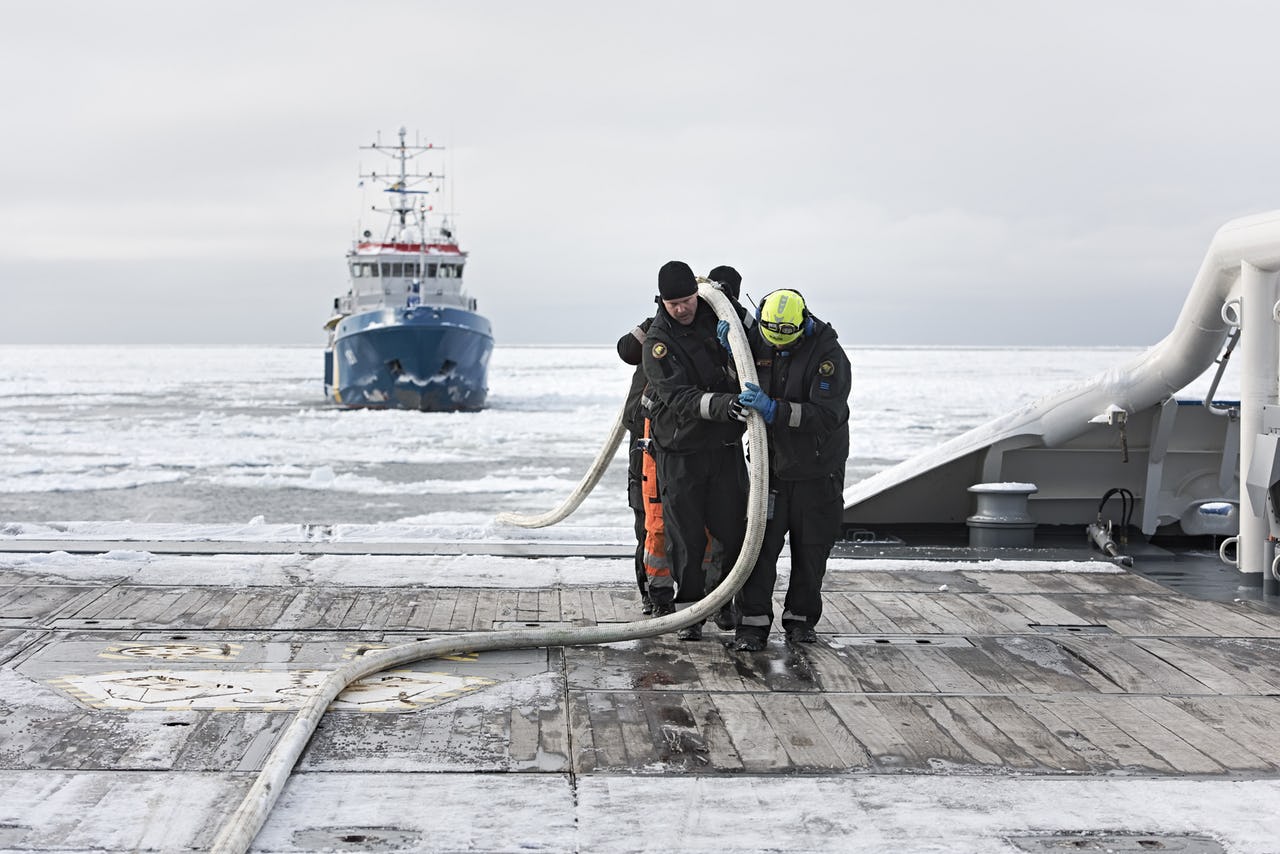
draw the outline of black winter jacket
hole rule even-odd
[[[717,317],[709,304],[700,298],[693,323],[686,327],[674,320],[660,303],[645,339],[643,365],[653,403],[650,412],[652,435],[660,451],[681,454],[696,453],[739,441],[745,426],[729,414],[731,404],[735,402],[739,389],[737,380],[730,370],[728,356],[716,339]]]
[[[851,389],[851,366],[833,327],[814,317],[814,331],[787,349],[777,349],[763,338],[757,325],[748,334],[762,389],[778,403],[772,424],[768,425],[769,450],[771,475],[782,480],[806,480],[843,472],[849,453],[849,414],[848,399]]]

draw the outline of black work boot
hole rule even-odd
[[[703,639],[702,623],[698,622],[689,626],[684,627],[677,632],[677,639],[685,641],[699,641]]]
[[[717,627],[722,630],[727,631],[734,629],[737,624],[737,613],[732,600],[723,606],[715,616],[714,621]]]
[[[739,626],[736,631],[733,645],[733,649],[741,651],[756,652],[763,650],[767,646],[768,628],[758,626]]]
[[[675,613],[676,609],[673,601],[662,601],[652,600],[652,616],[656,618],[668,615]]]
[[[642,614],[649,615],[654,612],[654,604],[647,592],[642,597]]]
[[[785,625],[786,642],[790,644],[800,643],[811,644],[816,643],[818,639],[814,628],[807,623],[793,622]]]

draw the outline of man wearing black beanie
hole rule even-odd
[[[742,277],[733,267],[726,265],[721,265],[712,269],[708,274],[707,278],[722,285],[722,289],[735,301],[739,300]]]
[[[723,566],[733,567],[744,540],[747,493],[747,475],[741,444],[746,414],[738,400],[738,383],[726,353],[716,339],[717,315],[697,295],[698,283],[689,265],[671,260],[658,273],[659,306],[644,340],[643,369],[652,393],[650,411],[652,437],[657,449],[658,480],[665,523],[667,553],[675,583],[674,602],[665,599],[671,590],[650,588],[656,617],[673,612],[676,604],[694,603],[706,594],[704,557],[708,532],[724,545]],[[678,636],[685,640],[701,640],[701,623],[682,629]]]

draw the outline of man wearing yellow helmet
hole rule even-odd
[[[767,294],[760,306],[754,327],[747,332],[761,385],[749,384],[738,399],[745,406],[760,413],[765,422],[769,441],[769,496],[766,529],[756,565],[738,597],[740,615],[734,648],[750,652],[764,649],[773,619],[772,596],[778,559],[786,536],[790,534],[791,574],[781,620],[788,642],[816,643],[816,625],[822,613],[821,586],[831,548],[839,534],[843,511],[844,471],[849,452],[848,399],[851,388],[851,368],[833,327],[811,315],[800,292],[786,288]]]

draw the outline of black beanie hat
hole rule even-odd
[[[658,287],[661,298],[665,300],[677,300],[693,295],[697,293],[697,281],[689,265],[681,261],[669,261],[660,268],[658,275]]]
[[[707,277],[712,281],[721,283],[732,298],[736,300],[739,299],[742,277],[734,268],[726,265],[721,265],[711,270]]]

